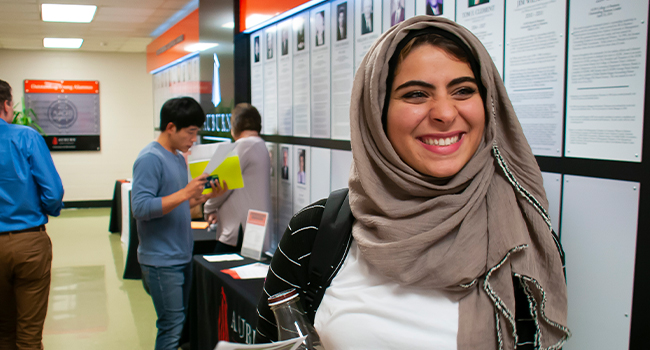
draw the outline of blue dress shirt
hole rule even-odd
[[[54,165],[48,148],[42,136],[32,128],[24,126],[9,124],[4,120],[0,119],[0,232],[16,231],[39,226],[48,222],[48,215],[58,216],[63,206],[62,200],[64,192],[61,180]]]

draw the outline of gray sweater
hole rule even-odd
[[[162,209],[162,197],[170,195],[184,188],[188,183],[188,177],[187,166],[183,157],[179,152],[171,153],[156,141],[152,141],[140,152],[134,164],[131,203],[133,215],[136,220],[139,240],[138,255],[138,261],[142,264],[154,266],[170,266],[188,263],[192,257],[193,239],[191,231],[189,201],[184,202],[164,216]]]

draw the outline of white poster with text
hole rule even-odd
[[[330,46],[331,42],[330,27],[330,3],[317,7],[310,11],[310,27],[312,35],[311,48],[311,137],[316,138],[330,138]]]
[[[279,165],[278,158],[278,144],[267,142],[266,145],[271,160],[270,179],[271,210],[268,227],[272,233],[271,240],[271,250],[274,250],[278,245],[284,231],[277,230],[278,212],[278,174]]]
[[[264,112],[262,115],[263,121],[262,134],[277,134],[278,124],[278,116],[277,107],[278,99],[277,88],[278,84],[277,65],[277,51],[275,47],[276,43],[275,37],[276,33],[276,25],[265,28],[263,36],[265,39],[265,53],[263,54],[264,78]]]
[[[331,3],[331,11],[332,15],[331,28],[331,36],[332,40],[331,47],[331,139],[350,140],[350,130],[349,113],[352,85],[354,77],[354,51],[352,30],[348,30],[348,28],[353,28],[353,0],[339,0]]]
[[[506,2],[505,61],[504,82],[509,96],[527,139],[535,155],[560,157],[562,153],[564,94],[566,7],[565,2],[560,0],[545,0],[533,1],[522,0]]]
[[[264,86],[264,72],[261,54],[262,50],[262,31],[258,31],[250,35],[250,44],[252,49],[251,60],[251,104],[256,107],[260,114],[264,116],[263,104],[264,100],[263,98]]]
[[[354,51],[355,53],[355,71],[359,66],[365,55],[375,41],[382,33],[382,0],[356,0],[354,13],[355,19],[354,23],[355,45]]]
[[[309,146],[301,146],[297,145],[293,147],[294,152],[293,156],[294,172],[295,179],[293,182],[293,213],[297,213],[301,209],[310,204],[311,197],[310,196],[310,180],[311,176],[310,167],[311,152]]]
[[[278,135],[293,136],[293,115],[292,111],[293,107],[293,57],[291,48],[293,44],[292,26],[292,20],[290,19],[278,24],[276,33],[277,41],[277,47],[279,48],[278,65],[277,106],[278,104]]]
[[[457,7],[456,22],[462,25],[471,31],[482,43],[490,55],[500,75],[503,76],[503,62],[504,18],[504,0],[458,0]]]
[[[310,54],[309,13],[305,12],[298,15],[293,18],[293,36],[294,40],[293,51],[293,115],[293,135],[301,137],[310,137]]]
[[[293,210],[293,197],[292,193],[293,187],[293,177],[292,173],[293,169],[292,164],[293,146],[289,144],[278,144],[279,153],[278,166],[279,170],[278,183],[278,201],[277,232],[279,232],[280,236],[284,233],[294,213]]]
[[[644,110],[648,21],[648,1],[598,0],[585,0],[571,4],[569,18],[566,121],[565,156],[572,157],[641,162],[642,134]]]

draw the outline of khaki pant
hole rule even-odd
[[[43,349],[42,340],[43,325],[46,316],[51,278],[50,274],[52,257],[52,244],[44,228],[38,231],[24,232],[15,234],[11,233],[0,234],[0,350],[10,350]]]

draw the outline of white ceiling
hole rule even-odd
[[[44,37],[72,37],[85,39],[80,51],[146,52],[146,45],[152,41],[151,33],[182,9],[199,1],[185,0],[0,0],[0,49],[17,49],[44,50],[42,42]],[[39,8],[42,3],[81,4],[99,6],[92,23],[64,23],[42,22]],[[214,1],[227,3],[226,8],[231,12],[223,14],[224,22],[232,19],[232,1],[216,0]],[[224,35],[232,40],[232,29],[224,29]]]

